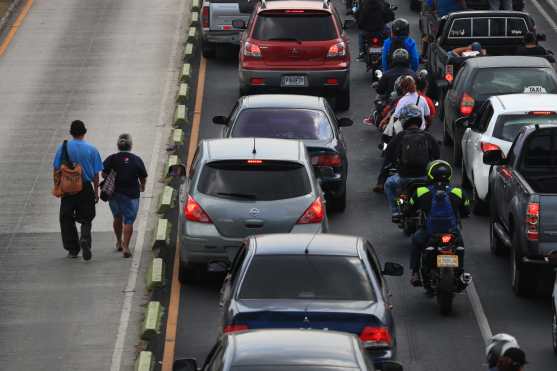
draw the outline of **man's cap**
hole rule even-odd
[[[519,366],[523,366],[527,363],[525,354],[523,350],[519,348],[513,347],[506,350],[503,355],[504,356],[509,358],[515,363]]]
[[[471,45],[472,52],[473,51],[480,52],[482,48],[481,44],[478,42],[473,42]]]
[[[71,123],[70,130],[70,134],[73,136],[81,136],[86,134],[87,130],[84,123],[80,120],[75,120]]]

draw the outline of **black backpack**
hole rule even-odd
[[[402,168],[409,169],[425,169],[430,160],[428,133],[421,130],[417,130],[412,132],[404,134],[401,141],[399,164]]]

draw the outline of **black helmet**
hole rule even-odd
[[[420,126],[422,122],[422,112],[419,107],[413,104],[410,104],[405,106],[400,110],[400,114],[399,119],[402,125],[403,129],[407,129],[410,125]]]
[[[418,71],[417,75],[416,84],[418,90],[423,90],[426,88],[428,80],[428,71],[425,69],[421,69],[423,70]]]
[[[391,27],[391,32],[393,37],[405,37],[409,36],[410,28],[409,23],[406,19],[402,18],[397,18],[392,22]]]
[[[403,48],[395,49],[391,57],[391,63],[394,67],[396,65],[405,66],[409,66],[410,62],[410,58],[409,54],[407,50]]]
[[[432,182],[449,183],[451,179],[452,175],[452,169],[451,165],[447,162],[443,160],[434,160],[427,165],[427,176],[428,180]]]

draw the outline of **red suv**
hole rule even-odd
[[[333,98],[335,107],[340,110],[348,110],[350,103],[349,74],[350,62],[348,39],[344,34],[340,18],[333,5],[327,0],[279,0],[267,1],[263,0],[258,3],[242,37],[239,62],[240,95],[275,92],[288,93],[303,92]]]

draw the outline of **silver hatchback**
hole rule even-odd
[[[311,160],[302,141],[256,138],[202,140],[193,159],[187,179],[182,185],[180,196],[179,232],[181,261],[180,278],[182,282],[198,280],[203,272],[219,265],[214,263],[232,260],[243,241],[248,235],[278,233],[321,233],[327,231],[328,225],[323,194],[313,172]]]

